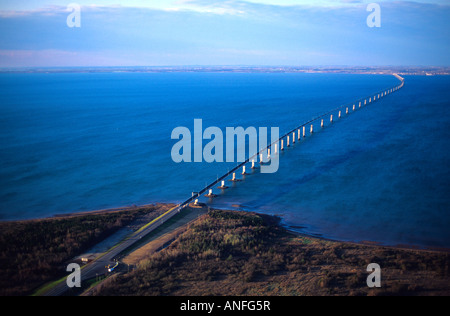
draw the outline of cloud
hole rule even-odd
[[[367,28],[366,21],[368,14],[364,5],[354,5],[343,7],[327,7],[289,6],[255,3],[238,0],[179,0],[170,8],[141,8],[121,6],[90,5],[82,7],[82,28],[70,28],[66,26],[67,11],[65,6],[53,6],[27,11],[9,11],[0,17],[0,34],[1,66],[14,65],[72,65],[112,65],[224,65],[239,64],[260,65],[339,65],[369,65],[397,64],[450,65],[450,52],[448,39],[450,7],[397,1],[382,4],[382,29]]]

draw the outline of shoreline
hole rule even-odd
[[[3,223],[28,222],[57,219],[61,219],[75,217],[93,215],[98,215],[112,213],[127,211],[130,211],[157,206],[165,206],[174,205],[177,203],[165,202],[156,202],[147,204],[116,207],[102,209],[83,211],[71,211],[67,213],[58,213],[46,215],[39,217],[24,218],[12,219],[0,219],[0,224]]]
[[[140,205],[136,205],[119,207],[104,209],[87,211],[77,212],[72,212],[65,214],[64,213],[58,214],[53,215],[47,218],[51,219],[52,218],[60,218],[71,217],[91,215],[97,215],[116,212],[129,211],[145,208],[157,206],[166,206],[175,205],[175,203],[163,203],[157,202],[159,203],[155,203]]]
[[[450,253],[450,247],[425,246],[421,246],[412,244],[388,244],[377,241],[365,240],[358,241],[352,240],[337,239],[325,236],[319,236],[316,234],[310,234],[307,232],[300,232],[296,230],[295,231],[295,227],[284,224],[280,221],[280,225],[288,231],[303,237],[314,238],[321,240],[334,242],[341,243],[348,243],[358,245],[368,246],[389,248],[393,249],[414,250],[420,251],[441,252]]]
[[[73,233],[69,239],[76,240],[86,235],[93,223],[103,223],[107,224],[109,219],[116,223],[117,215],[124,219],[128,218],[137,212],[142,215],[117,225],[117,230],[106,238],[98,239],[80,252],[70,253],[64,262],[88,258],[96,262],[88,266],[92,275],[86,277],[91,278],[94,272],[102,272],[105,265],[112,262],[112,258],[116,256],[118,260],[130,260],[132,267],[145,262],[146,257],[151,253],[158,257],[179,253],[191,254],[194,261],[202,258],[208,260],[220,253],[222,248],[214,248],[215,243],[206,243],[212,252],[203,253],[204,249],[200,246],[200,250],[194,247],[197,242],[203,243],[195,239],[200,228],[214,240],[223,246],[233,240],[240,240],[243,244],[230,244],[237,248],[230,252],[231,256],[226,260],[226,252],[222,260],[232,266],[242,259],[240,255],[242,250],[248,256],[247,260],[258,261],[265,257],[269,256],[270,250],[277,252],[274,247],[282,242],[281,246],[287,247],[284,251],[279,250],[278,257],[282,256],[290,259],[285,262],[290,262],[294,257],[298,257],[295,261],[297,265],[305,260],[318,268],[324,273],[334,266],[342,268],[343,272],[335,275],[332,279],[341,280],[341,275],[352,276],[357,269],[355,262],[369,261],[374,262],[375,258],[381,263],[392,263],[401,259],[400,263],[404,263],[405,267],[397,265],[397,270],[406,271],[409,266],[418,268],[428,264],[437,265],[444,272],[446,267],[439,264],[440,260],[449,260],[450,251],[442,249],[418,249],[413,247],[391,246],[382,245],[372,242],[354,242],[339,240],[297,232],[284,225],[280,216],[249,211],[227,210],[222,210],[215,208],[204,207],[201,215],[194,210],[177,217],[172,221],[167,221],[164,227],[158,229],[148,238],[140,242],[136,239],[138,243],[132,247],[122,244],[124,235],[119,233],[122,230],[138,232],[144,227],[148,226],[149,220],[162,213],[166,212],[170,204],[153,204],[154,211],[146,215],[146,207],[117,208],[108,210],[102,210],[67,216],[62,222],[64,226],[58,226],[60,221],[64,217],[53,217],[46,220],[26,222],[20,221],[10,224],[4,223],[5,232],[13,235],[22,236],[21,232],[31,231],[28,225],[38,225],[33,227],[46,227],[51,229],[45,229],[50,239],[41,250],[32,250],[38,255],[45,253],[47,259],[62,255],[52,250],[55,245],[69,243],[68,247],[72,247],[70,241],[66,241],[66,231],[73,226]],[[42,284],[30,282],[31,287],[24,292],[32,294],[42,288]],[[188,244],[195,248],[177,249],[181,243],[186,241],[186,236],[192,239]],[[269,251],[265,256],[255,256],[255,247]],[[101,245],[105,246],[99,258],[90,250],[99,249]],[[51,295],[61,295],[59,285],[51,289]],[[241,237],[242,229],[256,239],[246,239]],[[38,237],[30,238],[31,245],[39,245]],[[5,291],[13,292],[18,290],[14,286],[9,288],[5,284]],[[210,227],[204,227],[210,220],[219,221]],[[304,276],[306,267],[300,264],[297,268],[304,272],[300,275]],[[243,227],[229,224],[238,219]],[[57,237],[63,239],[54,245],[52,241]],[[316,274],[308,270],[308,276],[321,277]],[[32,234],[39,235],[41,229],[34,229]],[[93,214],[92,216],[82,217],[81,221],[76,218],[87,214]],[[260,229],[267,229],[263,235],[257,233]],[[13,249],[9,256],[13,261],[15,253]],[[178,238],[181,234],[188,234],[180,240]],[[425,277],[426,268],[422,274],[421,279]],[[50,279],[58,279],[58,273]],[[118,210],[125,209],[121,214],[117,214]],[[281,270],[290,269],[290,264]],[[48,239],[47,234],[39,238]],[[11,243],[19,242],[16,237]],[[336,258],[337,262],[331,261],[331,257]],[[26,248],[23,253],[30,254]],[[52,271],[59,270],[56,265]],[[274,273],[273,277],[283,274]],[[269,244],[258,241],[266,240]],[[168,252],[160,252],[168,248]],[[108,239],[109,245],[104,244]],[[394,255],[400,256],[395,260]],[[192,231],[191,227],[198,227]],[[214,214],[223,214],[218,217]],[[112,249],[117,252],[113,254]],[[299,253],[304,253],[299,257]],[[231,259],[235,257],[237,261]],[[346,261],[346,265],[341,264]],[[330,276],[326,272],[326,277]],[[403,279],[406,277],[401,274]]]
[[[356,241],[336,239],[331,238],[327,237],[314,235],[315,234],[302,233],[294,230],[287,225],[279,224],[289,232],[301,237],[309,238],[337,243],[344,243],[377,248],[387,248],[395,250],[405,250],[425,252],[442,253],[450,253],[450,248],[442,247],[426,246],[428,247],[422,246],[403,244],[396,244],[390,245],[375,241]]]
[[[276,216],[243,211],[226,211],[213,209],[188,225],[163,236],[129,254],[127,263],[136,265],[136,269],[129,274],[120,275],[113,279],[108,279],[85,295],[162,296],[222,296],[226,295],[251,296],[301,296],[305,295],[330,296],[413,295],[449,295],[448,271],[449,253],[426,250],[415,250],[347,242],[333,241],[323,238],[304,236],[288,230],[280,224],[280,218]],[[366,266],[372,262],[379,264],[383,271],[383,284],[381,289],[367,288]],[[145,282],[146,287],[137,287],[141,282]]]
[[[238,212],[243,211],[249,213],[253,213],[275,217],[279,220],[279,225],[287,231],[297,236],[339,243],[346,243],[350,244],[394,249],[399,250],[411,250],[429,252],[450,253],[450,247],[422,246],[411,244],[386,244],[381,242],[368,240],[359,241],[351,240],[339,239],[307,232],[301,232],[295,229],[305,229],[308,227],[300,226],[291,226],[283,222],[283,218],[278,214],[266,214],[253,210],[242,208],[237,205],[232,205],[231,208],[221,207],[213,207],[212,209],[227,211],[233,211]],[[0,223],[14,223],[29,222],[47,220],[53,220],[85,216],[91,216],[131,211],[151,207],[171,207],[176,205],[177,203],[159,202],[148,204],[127,206],[79,212],[71,212],[66,214],[62,213],[40,218],[11,220],[0,220]]]
[[[425,251],[437,252],[450,253],[450,247],[426,246],[421,246],[413,244],[387,244],[377,241],[365,240],[359,241],[353,240],[349,240],[333,238],[328,236],[305,232],[301,232],[295,229],[308,229],[304,226],[292,226],[285,223],[283,218],[279,213],[268,214],[262,213],[240,205],[233,204],[228,207],[212,207],[215,209],[226,211],[237,211],[235,212],[243,211],[249,213],[254,213],[258,214],[271,216],[275,217],[279,219],[279,225],[283,228],[292,233],[299,236],[304,237],[327,241],[341,243],[347,243],[351,244],[369,246],[378,247],[382,247],[394,249]]]

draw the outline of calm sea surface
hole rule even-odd
[[[203,127],[280,127],[281,134],[322,112],[399,83],[393,76],[318,74],[234,74],[212,73],[161,73],[147,74],[127,73],[75,74],[0,74],[0,220],[37,218],[72,212],[163,202],[182,202],[236,164],[174,163],[171,158],[171,150],[176,141],[171,139],[172,129],[181,126],[187,127],[193,132],[194,119],[203,119]],[[425,246],[450,247],[450,77],[414,77],[410,76],[402,90],[327,127],[281,154],[280,170],[274,174],[254,174],[221,195],[210,204],[216,207],[242,209],[283,216],[283,223],[302,232],[343,240],[359,241],[368,240],[391,245],[402,244]]]

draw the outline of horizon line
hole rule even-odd
[[[446,66],[440,65],[343,65],[335,64],[299,65],[279,64],[281,65],[255,65],[239,64],[235,65],[231,64],[211,64],[213,65],[199,64],[173,65],[168,64],[168,65],[105,65],[67,66],[0,66],[0,70],[5,69],[63,69],[86,68],[190,68],[194,67],[201,68],[225,67],[230,68],[296,68],[300,69],[305,68],[327,68],[332,67],[344,69],[369,68],[378,68],[376,69],[385,68],[450,68],[450,65]]]
[[[35,73],[52,72],[50,73],[83,71],[94,72],[107,72],[111,71],[132,72],[140,71],[141,72],[148,72],[152,71],[159,72],[231,72],[235,71],[246,72],[269,72],[274,73],[279,72],[326,73],[336,73],[349,72],[363,74],[389,74],[398,73],[402,74],[431,75],[450,75],[450,66],[397,65],[383,66],[369,66],[361,65],[357,66],[339,65],[319,65],[309,66],[279,65],[173,65],[157,66],[152,66],[30,66],[8,67],[0,67],[0,73]]]

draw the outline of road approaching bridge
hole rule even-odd
[[[81,273],[81,282],[96,278],[97,275],[103,275],[108,272],[106,267],[115,265],[115,259],[123,252],[134,245],[149,234],[176,215],[180,213],[181,208],[178,206],[171,209],[138,230],[114,247],[93,261],[82,268]],[[60,296],[69,290],[65,279],[64,279],[51,289],[44,293],[44,296]]]

